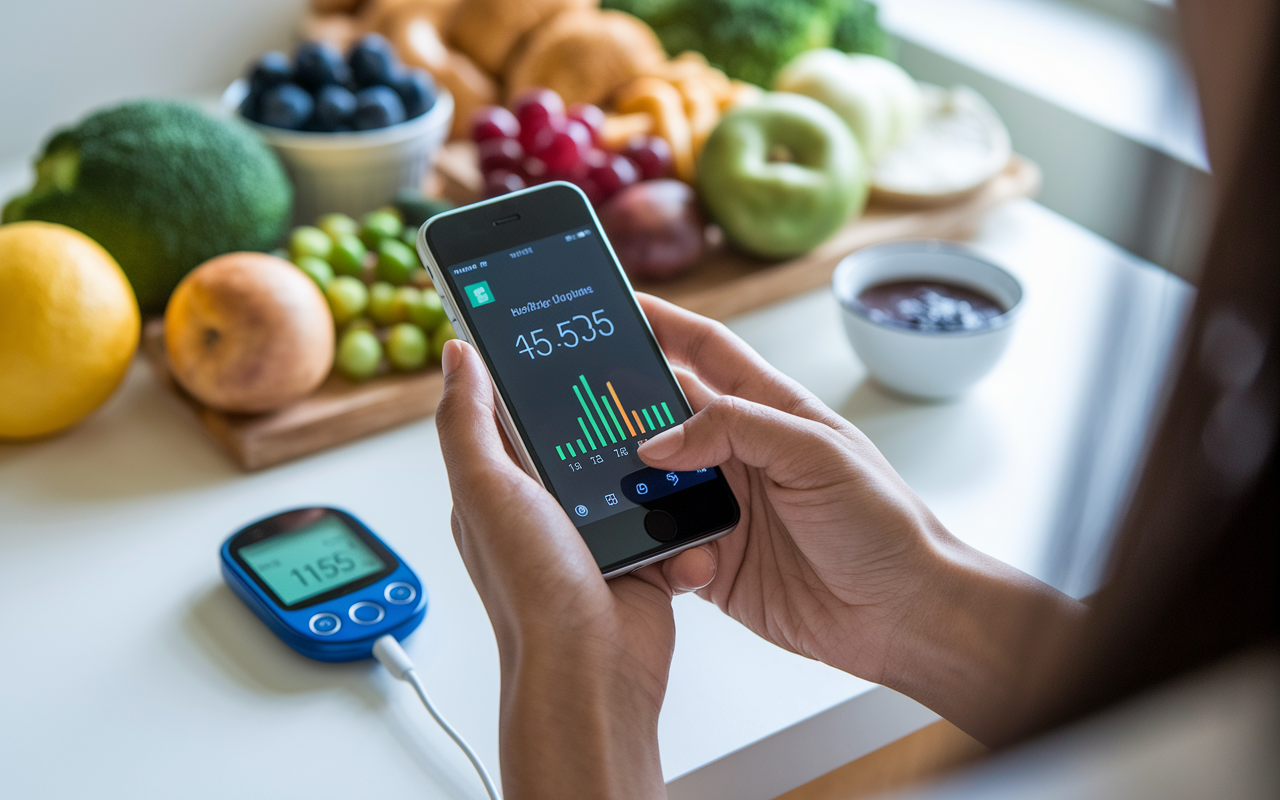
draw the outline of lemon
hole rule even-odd
[[[140,315],[133,290],[116,261],[100,245],[82,233],[62,225],[40,222],[21,222],[0,226],[0,437],[23,438],[46,435],[72,426],[102,404],[115,390],[131,362],[140,335]]]

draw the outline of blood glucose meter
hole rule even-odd
[[[386,634],[401,640],[420,625],[428,608],[424,588],[412,570],[366,526],[349,514],[338,509],[316,507],[291,510],[254,522],[229,537],[221,547],[221,570],[228,585],[271,630],[296,651],[313,659],[329,662],[351,661],[371,657],[375,641]]]

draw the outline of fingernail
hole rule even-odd
[[[664,432],[642,444],[638,450],[638,454],[643,458],[652,459],[663,459],[675,454],[682,448],[684,437],[684,427],[681,425]]]
[[[449,340],[444,345],[441,356],[441,366],[443,375],[447,377],[458,367],[461,359],[460,345],[457,344],[457,340]]]

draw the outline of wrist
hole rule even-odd
[[[995,734],[1023,704],[1028,688],[1029,664],[1046,636],[1078,623],[1083,617],[1083,605],[1030,576],[961,542],[939,525],[925,536],[926,546],[918,557],[908,600],[904,602],[889,641],[881,683],[919,701],[981,739]]]
[[[657,729],[667,674],[651,676],[622,650],[589,634],[567,637],[524,639],[517,648],[504,648],[500,730],[504,794],[508,799],[548,797],[655,798],[665,795],[658,750]]]

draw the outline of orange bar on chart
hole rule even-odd
[[[620,402],[611,382],[606,382],[606,385],[629,431],[631,436],[635,436],[636,432]]]

